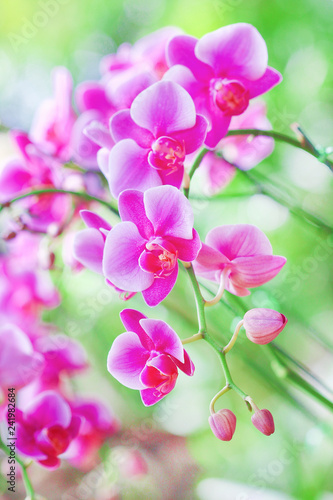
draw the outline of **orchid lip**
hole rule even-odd
[[[172,173],[183,167],[185,156],[186,155],[184,141],[181,142],[173,138],[165,136],[161,136],[152,144],[151,149],[148,155],[148,161],[153,169],[168,171],[167,175]]]
[[[178,252],[172,244],[162,239],[157,238],[157,239],[148,242],[139,259],[139,264],[142,270],[153,273],[156,278],[165,278],[171,274],[177,265]],[[155,241],[159,241],[159,244]]]
[[[213,98],[215,104],[225,115],[229,116],[240,115],[246,110],[249,104],[249,92],[241,81],[218,78],[211,81],[211,90]]]

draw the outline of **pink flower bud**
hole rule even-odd
[[[251,420],[254,426],[261,432],[265,435],[268,436],[275,432],[275,427],[273,417],[269,410],[265,409],[260,409],[262,410],[257,410],[251,418]]]
[[[212,430],[215,436],[219,439],[223,441],[230,441],[232,438],[235,431],[236,423],[236,417],[233,412],[227,409],[222,409],[215,413],[209,417],[209,423]]]
[[[275,339],[279,333],[283,330],[288,320],[284,315],[274,310],[262,308],[255,308],[250,310],[245,314],[243,326],[245,327],[247,337],[254,343],[263,345],[268,343]]]

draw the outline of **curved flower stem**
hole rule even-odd
[[[252,398],[248,396],[245,400],[245,401],[248,405],[251,410],[250,411],[254,410],[256,412],[260,410],[259,408],[254,402]]]
[[[205,306],[208,307],[212,306],[218,303],[221,299],[223,295],[225,288],[225,280],[228,270],[226,267],[221,274],[219,288],[216,295],[213,299],[209,300],[205,300]]]
[[[241,135],[267,136],[279,141],[284,142],[307,152],[316,158],[320,161],[326,164],[331,171],[333,171],[333,163],[326,157],[332,152],[328,147],[327,150],[320,147],[316,147],[304,133],[301,128],[297,125],[297,130],[301,138],[300,141],[284,134],[275,131],[269,130],[251,129],[247,129],[229,130],[225,137]]]
[[[197,311],[199,326],[199,333],[201,333],[204,339],[206,338],[207,332],[207,328],[205,316],[204,305],[205,302],[202,296],[198,282],[192,265],[185,268],[188,274],[191,281],[195,297]]]
[[[206,148],[202,148],[195,159],[193,164],[188,174],[189,180],[191,180],[195,172],[200,165],[201,162],[203,158],[209,150]],[[184,188],[184,194],[187,198],[189,197],[190,183],[187,184],[189,185]]]
[[[270,358],[273,359],[271,367],[273,371],[278,379],[290,381],[299,389],[307,393],[307,395],[313,397],[322,404],[331,410],[333,410],[333,400],[328,399],[294,370],[288,366],[288,364],[283,360],[280,357],[277,353],[277,347],[273,342],[264,346],[265,352],[270,354]],[[234,314],[239,314],[243,315],[247,310],[247,308],[240,297],[233,296],[229,298],[237,299],[237,309],[223,302],[224,305],[231,309]],[[280,347],[278,352],[283,356],[284,356],[298,366],[299,362],[290,355],[285,353]],[[307,371],[306,367],[303,367],[303,370],[310,378],[312,374]],[[328,390],[317,378],[316,382],[320,384],[323,389]]]
[[[222,365],[226,382],[226,386],[235,391],[241,398],[245,400],[247,394],[243,391],[235,384],[233,380],[227,363],[225,354],[222,347],[208,334],[206,321],[205,314],[205,301],[202,296],[200,288],[192,265],[190,265],[186,270],[190,278],[192,285],[195,297],[199,327],[199,333],[201,333],[204,340],[206,340],[218,354]]]
[[[35,190],[25,193],[23,193],[5,203],[0,204],[0,212],[14,203],[28,197],[37,195],[48,194],[67,194],[80,197],[89,201],[95,201],[105,206],[114,213],[118,215],[118,211],[107,202],[101,199],[84,192],[79,192],[75,191],[52,188],[53,189],[41,189]]]
[[[236,326],[234,333],[229,343],[224,347],[223,352],[225,354],[231,350],[234,345],[236,341],[240,330],[243,325],[244,321],[242,319]]]
[[[22,477],[26,492],[29,498],[29,500],[36,500],[36,495],[32,485],[29,478],[27,471],[27,465],[25,465],[23,461],[16,455],[15,456],[15,460],[20,466],[22,470]],[[10,455],[7,446],[3,443],[1,439],[0,440],[0,447],[4,452],[8,457]]]
[[[195,334],[192,336],[188,338],[184,339],[181,341],[183,345],[194,342],[198,340],[204,339],[202,333],[198,332],[200,333]]]
[[[212,416],[215,412],[214,406],[216,402],[220,397],[231,389],[227,384],[222,390],[217,393],[211,401],[209,409]]]

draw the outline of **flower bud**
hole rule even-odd
[[[275,427],[273,417],[269,410],[265,409],[261,409],[261,410],[258,409],[251,418],[251,420],[254,426],[261,432],[265,435],[268,436],[275,432]]]
[[[288,320],[284,315],[274,310],[262,308],[255,308],[248,311],[245,315],[243,325],[245,329],[247,337],[254,343],[263,345],[268,343],[275,339],[279,333],[283,330]]]
[[[236,417],[233,412],[227,409],[222,409],[215,413],[209,417],[209,423],[212,430],[215,436],[219,439],[223,441],[230,441],[232,438],[235,431],[236,423]]]

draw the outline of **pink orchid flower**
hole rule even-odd
[[[215,194],[228,185],[235,175],[237,170],[236,167],[242,170],[248,170],[256,166],[264,159],[271,154],[274,148],[274,141],[271,137],[258,136],[241,135],[223,138],[219,143],[216,149],[223,154],[223,157],[217,155],[213,152],[208,152],[203,159],[200,165],[200,170],[205,176],[205,184],[208,194]],[[230,130],[241,129],[252,129],[271,130],[271,125],[266,116],[266,106],[264,102],[258,101],[250,104],[246,111],[241,115],[232,117],[231,122]]]
[[[66,459],[74,466],[84,471],[91,470],[99,461],[99,451],[103,443],[120,429],[120,423],[112,414],[106,405],[100,401],[80,398],[69,402],[73,414],[81,418],[81,424],[79,433],[75,439],[74,438],[65,454]]]
[[[165,321],[149,319],[136,310],[126,309],[119,314],[127,331],[116,338],[109,353],[107,364],[109,372],[121,383],[127,387],[139,390],[144,405],[149,406],[155,404],[168,394],[174,388],[178,375],[178,368],[188,375],[194,375],[194,366],[183,346],[178,336]]]
[[[56,157],[62,161],[68,161],[70,158],[70,139],[71,133],[76,117],[72,105],[72,86],[73,88],[72,78],[68,70],[62,66],[54,69],[53,74],[54,94],[54,98],[43,101],[36,113],[31,127],[30,134],[31,140],[46,154]]]
[[[205,143],[210,148],[214,149],[227,132],[232,116],[240,115],[247,109],[250,99],[265,93],[281,81],[281,75],[274,69],[267,66],[268,56],[265,41],[256,29],[251,24],[239,23],[223,27],[204,36],[199,40],[189,35],[177,35],[169,43],[167,51],[168,59],[171,69],[165,74],[164,78],[179,83],[188,91],[194,100],[198,113],[202,114],[209,120],[210,126]]]
[[[44,362],[43,356],[34,350],[33,346],[28,336],[19,328],[12,324],[8,324],[0,328],[0,386],[4,391],[11,387],[18,389],[28,384],[40,374],[43,368]]]
[[[194,264],[195,271],[200,276],[212,281],[220,282],[223,272],[225,281],[225,289],[237,296],[245,296],[250,294],[248,289],[259,286],[269,281],[277,275],[286,262],[284,257],[273,255],[271,244],[265,234],[258,228],[252,225],[244,224],[219,226],[215,228],[208,233],[205,241]]]
[[[190,203],[180,191],[172,186],[160,186],[148,190],[144,193],[134,190],[127,190],[121,193],[119,200],[119,211],[122,221],[109,232],[106,238],[103,259],[103,268],[104,276],[116,286],[124,290],[136,292],[141,292],[146,303],[151,306],[156,306],[169,294],[176,281],[178,273],[178,266],[177,259],[189,262],[193,261],[198,254],[201,244],[198,234],[193,228],[193,213]]]
[[[53,469],[59,467],[60,463],[60,459],[69,446],[71,442],[77,435],[79,431],[81,420],[78,416],[73,415],[69,404],[55,391],[45,391],[32,400],[24,410],[16,409],[16,446],[18,452],[35,460],[40,464],[46,467]]]
[[[165,184],[169,184],[179,188],[183,178],[185,157],[201,146],[205,138],[207,127],[207,122],[205,118],[197,114],[191,97],[183,88],[172,82],[158,82],[142,92],[135,98],[130,109],[120,111],[112,117],[110,123],[111,133],[116,144],[112,149],[110,154],[108,171],[104,172],[108,180],[112,195],[117,198],[124,189],[136,188],[144,191],[151,187]]]

